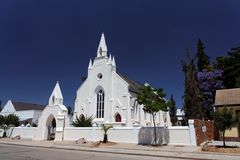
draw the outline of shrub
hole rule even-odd
[[[84,115],[80,115],[78,118],[76,115],[76,119],[77,120],[73,121],[72,125],[75,127],[92,127],[92,120],[93,120],[92,116],[88,117],[86,115],[86,119]]]
[[[4,117],[4,124],[8,125],[12,125],[17,126],[19,125],[19,117],[17,115],[13,114],[10,114]]]
[[[5,119],[3,115],[0,115],[0,127],[3,123],[4,124]]]

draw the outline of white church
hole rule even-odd
[[[139,133],[142,127],[149,126],[153,126],[152,118],[149,113],[144,113],[143,106],[138,104],[137,99],[137,95],[140,91],[140,89],[144,85],[132,80],[131,80],[116,72],[116,63],[114,57],[108,55],[108,51],[104,35],[103,33],[97,50],[97,54],[93,61],[90,60],[88,68],[88,75],[77,90],[75,102],[73,119],[68,114],[68,110],[64,104],[63,97],[59,83],[57,82],[49,98],[48,104],[44,109],[38,121],[38,127],[32,127],[28,128],[16,127],[13,129],[11,137],[19,135],[24,138],[28,138],[34,140],[47,140],[54,139],[55,141],[70,140],[76,140],[82,137],[92,141],[100,140],[102,137],[101,123],[115,126],[110,132],[109,138],[115,141],[120,142],[139,143]],[[80,127],[74,127],[71,125],[73,120],[75,119],[80,116],[93,117],[93,127],[88,127],[84,128]],[[156,116],[156,122],[157,126],[164,128],[171,126],[170,118],[168,112],[159,111]],[[171,138],[181,143],[189,139],[189,127],[185,128],[180,128],[179,130],[179,134],[187,135],[185,139],[178,138],[177,134],[169,134],[175,137]],[[171,133],[178,131],[174,129]]]
[[[74,117],[79,116],[93,116],[94,118],[93,122],[97,125],[104,123],[105,124],[109,124],[115,126],[152,126],[152,121],[151,116],[143,111],[143,106],[138,104],[137,100],[137,94],[144,85],[130,79],[118,73],[117,74],[115,58],[110,55],[108,55],[108,51],[104,35],[102,33],[99,45],[97,50],[97,54],[93,61],[90,59],[88,70],[88,76],[79,88],[78,87],[75,103]],[[156,115],[156,124],[159,126],[171,126],[169,114],[161,111]]]

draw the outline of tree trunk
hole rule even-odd
[[[103,143],[107,143],[108,141],[108,139],[107,134],[104,134]]]
[[[2,138],[3,137],[7,137],[6,132],[6,130],[4,130]]]
[[[157,145],[157,141],[156,132],[156,127],[155,120],[155,116],[156,115],[152,114],[153,118],[154,128],[154,145]]]
[[[223,131],[223,146],[225,147],[226,146],[225,141],[225,131]]]

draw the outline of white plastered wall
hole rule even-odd
[[[47,125],[49,117],[53,116],[55,118],[56,122],[56,126],[55,141],[62,141],[63,139],[63,130],[65,126],[65,120],[67,116],[67,110],[65,106],[63,105],[56,105],[54,106],[46,106],[42,113],[41,117],[39,119],[39,126],[38,124],[39,133],[37,134],[35,139],[38,140],[46,140],[47,138]]]

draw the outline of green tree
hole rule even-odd
[[[76,115],[76,120],[72,122],[72,125],[75,127],[92,127],[92,120],[93,120],[92,116],[88,117],[87,116],[85,117],[84,115],[80,115],[78,118]]]
[[[0,115],[0,126],[5,123],[5,119],[3,115]]]
[[[165,98],[165,93],[164,93],[162,88],[156,89],[154,89],[149,85],[142,88],[140,93],[138,93],[138,95],[137,100],[139,104],[143,105],[143,110],[151,115],[153,120],[154,128],[154,145],[158,144],[157,143],[156,130],[156,123],[155,121],[156,113],[160,111],[160,110],[167,111],[167,104]]]
[[[223,83],[223,71],[220,69],[214,69],[210,70],[204,69],[202,71],[198,72],[197,76],[198,78],[198,82],[202,97],[202,104],[203,118],[210,120],[213,120],[214,105],[215,99],[215,94],[217,89],[221,89],[224,88]]]
[[[187,54],[188,62],[187,62],[184,60],[182,60],[182,69],[184,73],[185,78],[184,85],[185,86],[183,99],[184,99],[183,109],[185,113],[185,116],[186,124],[188,123],[188,119],[202,119],[202,103],[201,105],[202,98],[199,87],[197,77],[197,72],[195,64],[195,58],[191,58],[187,49]]]
[[[113,128],[113,126],[111,125],[106,125],[102,124],[101,127],[101,128],[104,132],[103,143],[107,143],[108,141],[108,137],[107,133],[109,129]]]
[[[232,128],[234,124],[234,119],[232,115],[233,114],[232,109],[229,109],[225,106],[222,111],[218,111],[214,113],[214,123],[216,128],[222,133],[223,139],[223,146],[226,146],[225,141],[225,131]]]
[[[0,112],[1,112],[3,108],[2,107],[2,101],[0,99]]]
[[[196,57],[197,55],[197,65],[198,71],[202,71],[204,69],[208,67],[210,62],[209,63],[209,58],[205,52],[204,50],[205,48],[203,43],[199,38],[197,45],[197,52]]]
[[[236,47],[238,48],[232,48],[230,52],[229,51],[227,56],[223,56],[217,57],[217,64],[214,66],[217,67],[219,69],[221,69],[225,72],[223,73],[224,77],[224,86],[227,88],[233,88],[240,87],[240,47]]]
[[[6,116],[4,116],[0,115],[0,129],[2,129],[3,133],[3,137],[6,137],[6,131],[12,127],[18,126],[19,124],[19,117],[14,114],[10,114]]]
[[[172,125],[175,126],[176,126],[177,122],[177,118],[176,114],[177,110],[175,101],[173,97],[173,96],[172,94],[168,103],[169,111],[170,116]]]
[[[4,124],[9,125],[19,126],[19,117],[16,115],[14,114],[10,114],[4,117]]]

